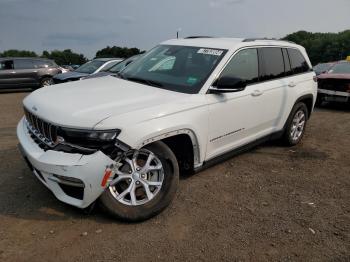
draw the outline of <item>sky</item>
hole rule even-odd
[[[303,30],[314,32],[339,32],[350,28],[350,0],[212,0],[82,0],[0,0],[0,52],[9,49],[31,50],[40,54],[44,50],[65,49],[69,48],[76,52],[82,53],[89,58],[93,58],[96,51],[109,45],[136,47],[142,50],[146,50],[165,40],[175,37],[178,29],[181,37],[192,35],[205,35],[223,37],[272,37],[279,38],[296,31]]]

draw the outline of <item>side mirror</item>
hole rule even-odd
[[[221,77],[215,82],[215,86],[210,87],[209,89],[211,93],[221,93],[238,92],[244,90],[246,87],[246,82],[243,80],[239,78],[230,77],[224,76],[225,77]]]

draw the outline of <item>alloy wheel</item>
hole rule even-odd
[[[300,111],[297,111],[293,119],[291,128],[290,133],[291,138],[293,141],[297,141],[302,135],[304,131],[306,120],[306,116],[304,111],[302,110],[298,110]]]
[[[159,192],[163,184],[164,178],[164,171],[162,163],[158,157],[150,151],[145,149],[140,149],[125,155],[123,159],[118,163],[119,165],[114,170],[115,176],[109,184],[109,190],[114,198],[121,203],[130,206],[136,206],[145,204],[152,200]]]
[[[49,86],[53,84],[53,80],[51,79],[47,79],[43,80],[41,85],[42,87]]]

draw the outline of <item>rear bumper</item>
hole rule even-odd
[[[22,119],[17,126],[17,134],[19,141],[19,146],[21,153],[36,177],[61,201],[80,208],[84,208],[88,206],[96,200],[101,195],[105,188],[101,185],[105,172],[106,168],[115,162],[107,156],[99,151],[91,155],[73,154],[49,150],[45,151],[36,144],[31,137],[24,123],[24,119]]]

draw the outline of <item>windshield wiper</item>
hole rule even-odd
[[[136,82],[146,84],[152,86],[158,87],[162,87],[163,85],[160,83],[156,81],[150,80],[134,77],[126,77],[128,78],[124,78],[127,80]]]

